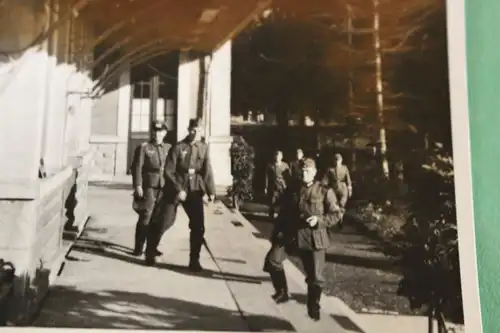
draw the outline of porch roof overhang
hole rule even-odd
[[[247,0],[243,1],[223,0],[84,0],[78,1],[87,4],[79,11],[95,29],[95,44],[106,42],[106,44],[126,50],[135,50],[149,45],[151,49],[164,47],[168,49],[193,50],[209,52],[217,48],[227,40],[231,38],[247,25],[253,17],[269,6],[271,0]],[[74,9],[80,7],[75,5]]]
[[[72,16],[83,16],[94,28],[95,36],[90,48],[104,43],[123,53],[137,51],[143,48],[145,53],[151,53],[159,49],[178,50],[191,50],[205,52],[210,52],[216,49],[226,41],[234,37],[250,23],[253,18],[272,6],[276,6],[302,13],[324,11],[330,12],[345,8],[343,1],[329,0],[181,0],[62,0],[70,3]]]

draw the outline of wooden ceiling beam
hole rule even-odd
[[[166,4],[160,1],[158,2],[152,4],[154,5],[147,6],[142,10],[131,17],[127,17],[117,22],[113,22],[110,27],[85,47],[89,51],[108,40],[108,44],[112,44],[113,51],[115,50],[132,39],[137,37],[141,34],[155,27],[159,22],[161,18],[156,16],[154,19],[148,19],[148,16],[151,12],[159,9],[158,4],[164,5]],[[111,41],[111,37],[117,34],[113,41]],[[180,3],[178,0],[176,3],[178,7]],[[129,29],[133,31],[130,34]],[[141,24],[145,22],[145,26]]]
[[[106,88],[107,84],[122,70],[122,66],[127,63],[132,67],[139,62],[150,58],[158,55],[159,54],[166,54],[172,51],[170,47],[165,45],[159,44],[160,45],[155,45],[144,48],[143,50],[130,52],[126,57],[123,57],[113,65],[113,67],[106,72],[94,85],[93,89],[94,93]]]
[[[84,17],[91,21],[101,29],[101,33],[86,44],[83,50],[90,51],[98,45],[106,43],[111,47],[95,60],[93,67],[103,63],[109,56],[117,51],[128,53],[143,45],[145,41],[151,41],[162,40],[163,43],[167,43],[174,49],[186,48],[204,52],[209,52],[218,48],[229,39],[233,38],[250,23],[253,18],[271,6],[272,0],[242,0],[238,2],[230,0],[116,0],[79,0],[74,2],[73,7],[80,11]]]
[[[262,0],[257,2],[255,8],[238,23],[236,25],[215,47],[214,49],[219,49],[223,44],[232,39],[244,29],[253,19],[259,15],[265,10],[269,8],[273,0]]]

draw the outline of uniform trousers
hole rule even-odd
[[[181,203],[189,219],[190,237],[190,259],[193,263],[199,261],[200,254],[204,239],[205,228],[204,219],[204,212],[203,193],[200,191],[192,191],[187,193],[186,200]],[[174,224],[176,217],[179,204],[176,199],[165,195],[165,199],[160,201],[157,211],[154,215],[152,224],[148,234],[148,244],[146,252],[146,256],[152,256],[155,250],[159,244],[164,233]]]
[[[335,187],[334,191],[335,193],[340,206],[343,208],[345,208],[349,197],[347,184],[346,183],[342,183]]]
[[[310,249],[299,249],[298,253],[305,271],[307,285],[310,287],[314,286],[322,289],[325,282],[323,271],[325,266],[325,250],[323,249],[318,250]],[[284,268],[283,263],[290,252],[289,247],[279,242],[274,242],[266,256],[264,266],[264,271],[270,273],[275,272],[281,272]]]
[[[144,188],[144,209],[139,214],[138,220],[136,224],[135,237],[135,250],[142,251],[145,243],[148,236],[148,231],[155,207],[158,201],[161,190],[154,188]]]

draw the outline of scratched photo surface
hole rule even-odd
[[[465,332],[456,206],[448,57],[447,7],[445,0],[178,0],[0,0],[0,283],[0,326],[42,328],[162,330],[253,332],[257,331],[363,333],[428,333]]]

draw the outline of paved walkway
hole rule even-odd
[[[268,241],[255,236],[257,230],[239,214],[233,213],[220,203],[211,204],[206,207],[206,241],[209,249],[203,248],[201,262],[206,271],[199,274],[191,273],[185,269],[188,259],[188,236],[187,217],[181,208],[175,225],[165,235],[160,248],[164,254],[159,260],[157,267],[145,267],[142,259],[131,256],[136,216],[131,207],[131,186],[127,184],[103,183],[89,187],[89,208],[92,216],[81,237],[68,255],[66,265],[47,298],[33,326],[42,327],[140,329],[152,329],[206,331],[272,331],[323,332],[342,333],[347,332],[368,333],[356,314],[337,298],[323,297],[323,319],[316,324],[307,317],[305,306],[305,289],[304,276],[289,262],[285,263],[294,300],[286,304],[276,305],[270,297],[273,291],[268,276],[261,271],[263,258],[269,247]]]

